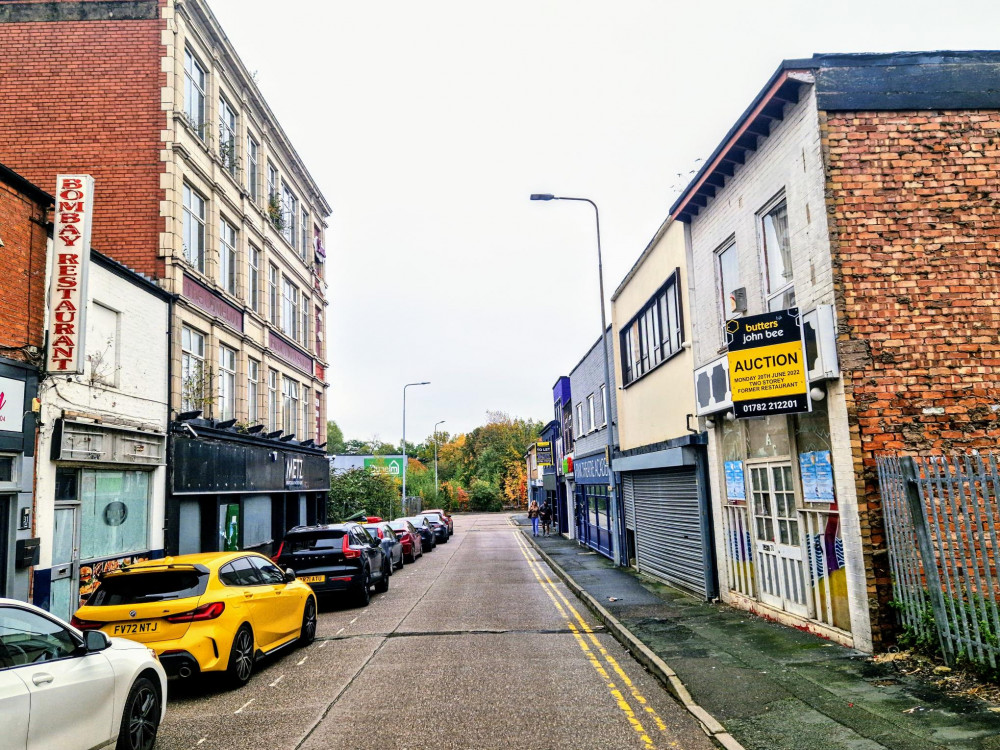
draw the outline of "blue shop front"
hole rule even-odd
[[[581,543],[608,557],[612,556],[610,504],[610,478],[606,455],[604,451],[583,457],[576,457],[573,462],[575,482],[575,509],[577,536]]]

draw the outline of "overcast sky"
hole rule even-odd
[[[600,205],[606,293],[609,297],[654,233],[700,159],[708,156],[782,60],[826,52],[996,48],[1000,10],[991,2],[763,2],[596,0],[398,0],[209,0],[213,10],[333,209],[328,232],[330,415],[349,437],[400,441],[403,383],[428,379],[432,385],[408,390],[407,437],[419,442],[441,418],[452,433],[482,424],[488,408],[546,421],[552,417],[551,385],[574,366],[601,333],[593,213],[587,204],[528,202],[532,191],[589,197]]]

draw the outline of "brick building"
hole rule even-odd
[[[33,489],[37,424],[30,406],[38,391],[38,376],[44,342],[45,278],[48,243],[48,211],[53,201],[51,196],[6,167],[0,164],[0,276],[4,290],[0,298],[0,453],[0,597],[27,598],[29,584],[27,571],[32,559],[32,550],[37,549],[34,524]]]
[[[996,446],[1000,431],[996,369],[1000,317],[996,252],[1000,233],[995,204],[1000,191],[1000,97],[992,84],[1000,63],[1000,52],[825,55],[783,62],[671,209],[671,217],[688,225],[693,291],[697,411],[707,428],[722,596],[727,601],[867,650],[885,645],[892,629],[888,563],[874,458],[878,452],[924,453]],[[804,324],[812,409],[808,414],[732,420],[723,323],[734,317],[797,306]],[[805,470],[819,460],[825,473],[806,477]]]

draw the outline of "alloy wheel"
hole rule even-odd
[[[142,685],[135,694],[130,706],[128,724],[128,736],[131,750],[151,750],[155,742],[159,717],[159,701],[154,689],[147,685]]]
[[[233,647],[236,653],[236,673],[240,681],[244,682],[249,679],[253,666],[253,647],[252,638],[248,629],[242,629],[238,634]]]

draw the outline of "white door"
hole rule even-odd
[[[0,638],[12,666],[4,672],[19,677],[30,695],[27,750],[52,750],[56,748],[92,748],[107,742],[113,734],[114,671],[103,653],[81,654],[79,644],[65,627],[53,620],[31,611],[15,607],[2,607],[0,611]]]
[[[0,727],[0,750],[25,750],[27,741],[30,698],[27,687],[12,669],[0,670]],[[0,660],[0,666],[4,666],[4,662]]]
[[[761,602],[803,617],[810,617],[808,580],[801,541],[791,463],[786,461],[769,461],[748,464],[757,562],[756,570]]]

